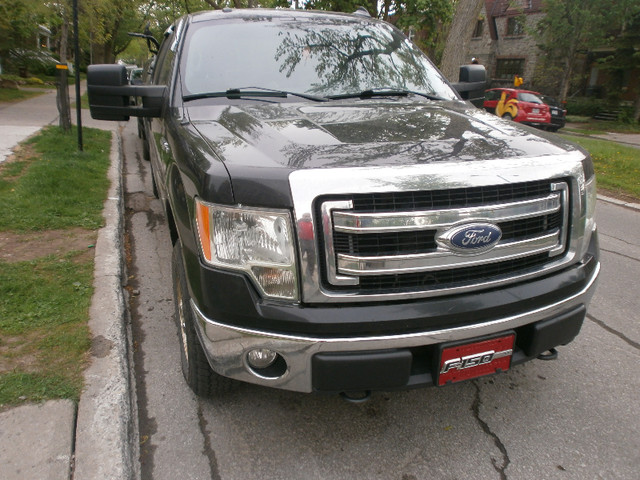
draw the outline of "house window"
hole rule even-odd
[[[510,58],[506,59],[498,59],[496,66],[495,77],[493,78],[500,79],[511,80],[516,75],[522,76],[523,74],[525,59],[519,58]]]
[[[521,15],[519,16],[515,16],[507,18],[507,31],[506,36],[519,36],[524,35],[525,17]]]
[[[478,38],[482,37],[483,31],[483,25],[484,21],[481,19],[479,19],[476,24],[472,37],[473,38]]]

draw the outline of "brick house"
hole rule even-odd
[[[530,87],[534,75],[539,53],[535,39],[526,32],[534,27],[545,15],[542,11],[542,0],[486,0],[472,37],[470,44],[468,58],[475,58],[486,67],[491,87],[500,87],[513,86],[514,75],[523,76],[525,88]]]

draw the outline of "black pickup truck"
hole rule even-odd
[[[201,396],[226,390],[232,379],[301,392],[365,392],[447,384],[498,372],[537,357],[551,358],[579,333],[600,270],[595,214],[596,192],[593,165],[588,153],[558,137],[502,120],[475,107],[461,96],[484,86],[484,68],[474,65],[461,68],[462,83],[452,86],[415,45],[394,27],[358,11],[353,15],[289,10],[226,10],[188,14],[168,29],[158,51],[149,85],[127,85],[123,66],[93,65],[87,75],[92,117],[117,121],[143,116],[156,192],[163,203],[173,242],[173,279],[183,370],[187,383]]]

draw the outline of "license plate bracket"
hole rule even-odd
[[[439,351],[438,372],[436,385],[440,386],[476,378],[494,373],[507,371],[510,367],[515,343],[515,332],[509,331],[492,337],[460,342],[441,344]]]

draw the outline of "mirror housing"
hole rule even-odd
[[[129,85],[125,65],[109,64],[89,65],[87,73],[87,86],[90,110],[93,120],[128,121],[130,116],[143,117],[159,117],[161,113],[162,101],[166,91],[166,86],[144,85]],[[131,105],[131,97],[141,97],[142,105]]]
[[[474,64],[470,65],[464,65],[460,67],[459,78],[459,82],[452,85],[457,92],[461,95],[462,99],[469,101],[477,107],[482,108],[484,100],[484,93],[487,85],[486,76],[486,70],[483,65]]]

